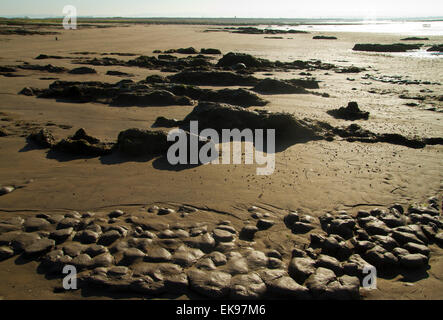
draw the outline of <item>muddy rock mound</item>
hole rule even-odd
[[[394,44],[356,44],[353,48],[354,51],[358,51],[379,52],[406,52],[409,50],[416,50],[421,48],[422,44],[411,44],[398,43]]]
[[[260,93],[269,94],[300,94],[309,93],[302,87],[294,84],[288,81],[267,78],[259,82],[253,89],[255,91]]]
[[[342,107],[338,109],[333,109],[326,112],[335,118],[349,120],[358,120],[362,119],[367,120],[369,117],[369,112],[366,112],[359,109],[357,102],[349,102],[347,107]]]
[[[106,155],[112,153],[114,147],[114,143],[103,143],[98,139],[91,136],[87,134],[83,128],[81,128],[72,136],[62,140],[53,146],[53,150],[62,152],[74,155],[87,156],[101,156]]]
[[[239,74],[233,72],[225,71],[184,71],[168,77],[171,82],[186,84],[199,85],[229,86],[242,86],[240,85],[248,86],[252,86],[258,83],[260,81],[252,76],[245,75]]]
[[[199,128],[211,128],[219,131],[223,129],[276,129],[276,136],[278,139],[296,141],[316,139],[320,138],[316,131],[306,122],[296,118],[292,115],[287,113],[274,113],[256,110],[252,111],[236,106],[210,102],[200,102],[193,110],[183,121],[185,123],[195,120],[199,121]]]
[[[273,63],[268,60],[264,59],[260,59],[248,54],[240,53],[236,53],[230,52],[222,57],[217,64],[218,67],[232,67],[240,63],[245,64],[248,68],[255,67],[255,68],[262,67],[271,67]]]
[[[167,139],[167,134],[162,131],[155,131],[136,129],[129,129],[119,133],[118,137],[117,146],[118,150],[122,153],[132,156],[153,155],[157,155],[166,153],[168,149],[171,144]]]

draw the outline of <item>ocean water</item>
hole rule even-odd
[[[305,31],[320,32],[356,32],[381,33],[397,35],[403,37],[409,37],[414,36],[418,37],[435,36],[443,36],[443,21],[422,22],[412,21],[401,22],[385,20],[383,21],[378,20],[376,21],[364,21],[348,23],[330,21],[323,24],[310,24],[295,26],[262,25],[258,28],[285,30],[293,29]],[[433,52],[426,52],[427,46],[419,50],[414,50],[403,53],[387,53],[385,54],[396,56],[402,56],[420,58],[443,58],[443,53]],[[434,44],[433,42],[429,41],[429,45]]]
[[[295,26],[291,26],[261,25],[260,28],[273,29],[284,29],[282,30],[294,29],[307,31],[328,32],[361,32],[380,33],[395,34],[407,36],[443,36],[443,21],[420,22],[414,21],[407,21],[403,22],[384,20],[378,20],[374,21],[363,21],[350,23],[329,21],[329,22],[321,24],[310,24]]]

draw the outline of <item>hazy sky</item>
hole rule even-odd
[[[77,8],[79,16],[114,16],[175,17],[256,17],[283,18],[341,17],[360,17],[364,18],[385,17],[410,17],[443,16],[443,0],[252,0],[121,0],[0,0],[0,16],[62,16],[62,8],[66,5],[73,5]]]

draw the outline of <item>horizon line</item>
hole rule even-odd
[[[78,16],[79,19],[91,18],[100,19],[246,19],[269,20],[273,19],[282,20],[329,20],[333,19],[350,20],[363,19],[368,20],[368,16],[335,16],[325,17],[327,16],[319,17],[303,17],[305,18],[297,17],[292,18],[284,17],[239,17],[235,16],[225,17],[226,16],[220,17],[184,16],[167,17],[169,16],[105,16],[85,15],[83,16]],[[45,19],[64,18],[64,15],[25,15],[10,15],[0,16],[3,19]],[[443,19],[443,16],[380,16],[371,18],[370,20],[393,19]]]

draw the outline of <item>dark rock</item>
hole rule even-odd
[[[255,91],[260,93],[269,94],[303,94],[308,93],[304,88],[296,85],[288,81],[273,79],[268,78],[260,81],[253,89]]]
[[[100,156],[110,154],[113,150],[114,144],[110,143],[106,143],[100,142],[100,140],[91,136],[87,134],[83,128],[81,128],[72,136],[66,139],[62,140],[53,146],[53,150],[67,153],[76,155],[95,156]]]
[[[145,258],[147,261],[154,262],[168,262],[172,260],[172,256],[170,252],[167,250],[163,248],[154,248],[149,250]]]
[[[79,227],[81,223],[81,220],[73,218],[65,218],[61,220],[60,220],[57,225],[57,230],[70,228],[77,229],[78,225]]]
[[[218,242],[229,242],[234,240],[234,235],[230,232],[225,230],[219,229],[214,229],[213,234],[214,239]]]
[[[114,263],[114,258],[110,253],[106,252],[93,257],[91,264],[94,268],[101,267],[111,267]],[[87,252],[86,252],[87,254],[89,253]]]
[[[333,271],[337,276],[341,276],[343,273],[343,269],[339,261],[335,258],[327,255],[321,254],[316,262],[316,267],[321,267],[329,269]]]
[[[259,230],[266,230],[272,227],[275,223],[273,220],[267,219],[259,219],[256,225]]]
[[[171,82],[187,84],[199,85],[216,86],[253,86],[257,84],[259,80],[251,76],[237,74],[232,72],[224,71],[184,71],[168,77]]]
[[[353,49],[355,51],[359,51],[380,52],[405,52],[409,50],[414,50],[419,49],[423,45],[419,44],[407,44],[399,43],[397,44],[356,44]]]
[[[127,77],[131,77],[134,75],[132,74],[131,74],[119,71],[114,70],[110,70],[106,72],[106,75],[115,76]]]
[[[121,93],[112,99],[112,104],[118,106],[157,106],[180,105],[192,105],[192,101],[190,98],[183,96],[177,96],[170,92],[165,90],[154,90],[154,91],[138,93],[139,92],[133,92]]]
[[[243,108],[229,105],[209,102],[200,102],[184,120],[185,123],[195,120],[199,121],[199,129],[211,128],[221,132],[222,129],[237,129],[241,130],[246,129],[272,128],[276,130],[276,138],[279,139],[293,140],[297,141],[313,139],[318,139],[316,129],[311,128],[307,123],[294,117],[293,115],[284,113],[271,113],[264,111],[250,111]]]
[[[78,67],[80,68],[75,68],[69,71],[70,74],[95,74],[98,72],[95,69],[87,67]]]
[[[89,230],[85,230],[76,234],[75,238],[74,239],[79,241],[84,244],[90,244],[95,243],[97,242],[99,238],[99,234],[93,231]]]
[[[355,102],[349,102],[347,107],[342,107],[338,109],[329,110],[327,113],[333,116],[333,117],[348,120],[355,120],[362,119],[367,120],[369,117],[369,112],[365,112],[360,110],[357,103]]]
[[[269,60],[261,59],[252,56],[248,54],[238,53],[229,52],[229,53],[223,56],[218,62],[217,66],[222,67],[231,67],[239,63],[242,63],[248,67],[267,67],[271,66],[271,62]]]
[[[121,234],[116,230],[111,230],[106,232],[101,235],[97,243],[105,246],[108,246],[117,240],[121,238]]]
[[[363,226],[364,229],[371,235],[389,235],[387,234],[391,231],[390,230],[386,225],[385,223],[377,219],[374,219]]]
[[[268,282],[267,285],[269,291],[271,295],[274,295],[281,298],[291,298],[301,300],[306,300],[311,298],[309,291],[307,288],[299,284],[290,277],[286,276],[283,276]]]
[[[29,219],[28,217],[24,223],[24,227],[26,232],[31,232],[36,231],[47,230],[51,227],[51,223],[45,219],[40,218],[36,218],[30,217]]]
[[[192,47],[188,47],[190,48],[180,48],[176,50],[176,53],[183,54],[198,54],[197,50]]]
[[[255,94],[247,90],[241,88],[236,90],[228,89],[224,89],[216,91],[212,90],[206,90],[200,95],[199,100],[202,101],[208,101],[224,103],[246,107],[253,106],[265,106],[268,102]]]
[[[423,241],[419,240],[415,234],[406,232],[396,231],[396,230],[392,233],[392,237],[400,244],[403,245],[409,242],[410,242],[422,245],[424,244]]]
[[[259,229],[255,226],[246,226],[242,228],[242,229],[239,236],[241,240],[253,241],[255,234],[255,233],[259,231]]]
[[[166,153],[171,143],[167,141],[167,134],[162,131],[155,131],[136,129],[129,129],[119,133],[118,140],[118,148],[120,152],[133,156],[148,155],[155,155],[162,154]]]
[[[44,238],[43,239],[39,239],[35,241],[30,245],[25,247],[24,251],[27,256],[32,256],[32,257],[36,256],[41,255],[51,250],[55,245],[55,241],[50,239]]]
[[[208,49],[202,48],[200,51],[201,54],[220,54],[222,53],[219,49],[207,48]]]
[[[51,148],[56,144],[55,139],[52,134],[51,132],[44,128],[37,132],[31,133],[28,137],[28,139],[36,144],[41,147],[46,148]]]
[[[243,275],[237,275],[232,278],[230,284],[230,298],[235,299],[248,300],[261,298],[265,294],[266,290],[266,286],[258,274],[254,273]]]
[[[50,233],[49,238],[55,240],[57,244],[58,243],[61,243],[67,240],[72,234],[74,229],[72,227],[68,227],[70,228],[60,229],[56,230]]]
[[[336,234],[341,236],[345,239],[350,239],[353,235],[353,230],[355,226],[355,221],[352,219],[335,219],[330,222],[330,223],[326,230],[329,234]]]
[[[213,271],[207,272],[195,269],[192,269],[187,271],[189,282],[191,289],[201,294],[206,297],[213,298],[222,298],[228,296],[230,289],[231,275],[227,273],[218,271]]]
[[[0,246],[0,261],[2,261],[8,259],[13,256],[14,256],[14,250],[12,248],[5,246]]]
[[[426,267],[428,263],[428,259],[425,255],[417,253],[413,254],[411,254],[403,255],[399,256],[399,261],[402,266],[406,268],[414,269]]]
[[[425,37],[409,37],[401,39],[403,41],[416,41],[425,40],[429,40],[429,38]]]
[[[432,46],[426,50],[429,52],[441,52],[439,53],[443,52],[443,46],[441,43],[440,45],[436,45]]]
[[[322,35],[318,36],[314,36],[313,39],[318,40],[337,40],[337,37],[333,36],[327,36]]]
[[[38,65],[24,64],[19,66],[18,67],[18,68],[26,70],[41,71],[52,73],[62,73],[68,70],[62,67],[56,67],[50,64],[46,65]]]
[[[293,233],[298,234],[303,234],[309,232],[314,229],[316,227],[308,223],[302,222],[295,222],[292,226],[291,230],[292,230]]]
[[[306,284],[315,299],[344,299],[346,300],[359,298],[359,288],[360,282],[358,278],[345,275],[341,278],[336,277],[333,271],[320,267],[307,279]]]
[[[304,283],[304,282],[309,276],[315,272],[315,263],[316,263],[313,259],[309,258],[300,258],[296,257],[298,258],[293,258],[290,262],[288,269],[289,275],[300,284]]]
[[[403,247],[411,253],[418,253],[429,257],[430,253],[430,249],[426,246],[411,242],[412,243],[406,243]]]

